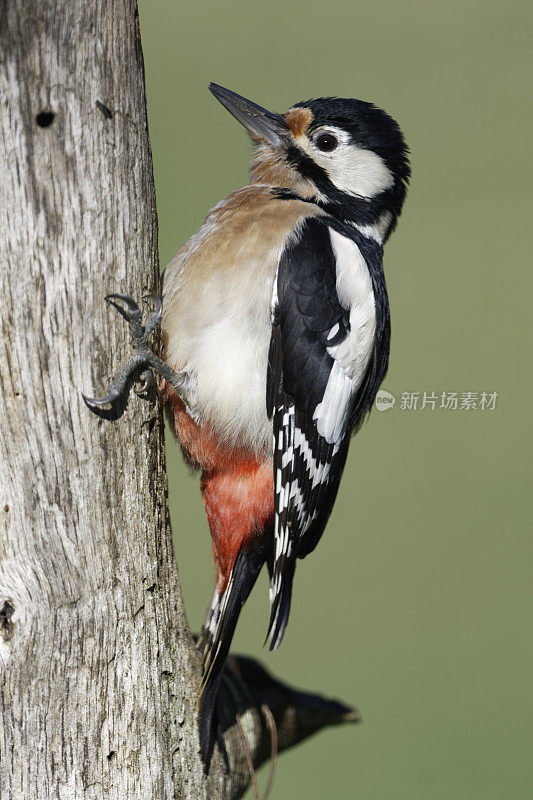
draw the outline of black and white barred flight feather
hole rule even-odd
[[[338,222],[330,217],[314,217],[305,221],[296,239],[287,245],[279,262],[272,303],[272,332],[267,383],[267,411],[273,418],[275,515],[275,551],[270,590],[271,612],[269,628],[270,648],[275,650],[281,642],[288,620],[295,561],[311,552],[319,541],[334,503],[347,454],[350,434],[370,408],[387,368],[390,336],[388,305],[381,263],[381,244],[365,236],[353,226]]]
[[[220,595],[216,589],[196,644],[202,654],[202,679],[199,690],[198,702],[199,706],[199,730],[201,749],[207,761],[210,759],[215,740],[216,700],[223,669],[241,609],[248,597],[265,562],[272,570],[272,535],[266,537],[257,547],[252,549],[241,546],[224,590]]]

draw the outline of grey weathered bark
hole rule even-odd
[[[269,756],[269,733],[257,708],[267,702],[279,728],[280,748],[287,747],[324,725],[357,718],[349,708],[288,690],[248,661],[231,660],[226,675],[226,747],[230,771],[218,751],[207,779],[199,757],[195,713],[199,666],[181,599],[168,522],[161,413],[156,405],[134,401],[119,424],[97,420],[84,406],[79,391],[97,394],[128,349],[126,325],[102,300],[107,291],[123,291],[138,297],[158,289],[157,225],[137,10],[134,0],[100,3],[95,0],[0,0],[0,273],[2,301],[0,355],[1,472],[0,609],[0,799],[82,798],[237,798],[250,780],[235,711],[241,713],[256,766]]]

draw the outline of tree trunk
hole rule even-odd
[[[183,608],[168,521],[161,412],[157,405],[134,400],[119,424],[96,419],[82,403],[81,390],[96,396],[129,350],[127,325],[102,299],[110,291],[140,296],[159,290],[156,213],[137,10],[134,0],[104,3],[93,0],[0,0],[0,273],[2,301],[0,355],[1,472],[0,477],[0,799],[9,800],[105,798],[109,800],[240,797],[250,779],[240,730],[235,724],[235,709],[242,714],[256,765],[268,756],[270,735],[256,707],[268,700],[280,732],[280,747],[288,746],[322,725],[355,718],[355,711],[291,692],[267,676],[245,687],[248,662],[232,661],[225,681],[235,705],[228,704],[226,759],[218,750],[207,779],[198,752],[195,701],[200,669]]]

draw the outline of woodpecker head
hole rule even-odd
[[[317,202],[333,215],[373,227],[381,239],[386,239],[394,227],[403,205],[410,173],[408,150],[401,131],[395,120],[373,104],[355,99],[323,98],[298,103],[283,114],[275,114],[229,90],[215,84],[209,84],[211,92],[249,132],[255,147],[252,173],[253,181],[286,190],[304,199]]]

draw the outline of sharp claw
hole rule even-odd
[[[107,405],[112,405],[116,401],[120,394],[116,392],[110,392],[106,397],[102,398],[90,398],[82,393],[82,396],[86,404],[91,410],[94,408],[101,408]]]
[[[119,300],[125,303],[129,307],[131,311],[139,310],[138,304],[133,300],[130,296],[116,293],[117,294],[109,294],[105,296],[105,300],[112,303],[112,300]]]
[[[148,335],[160,324],[162,313],[162,300],[158,295],[150,294],[142,299],[155,302],[155,309],[150,315],[146,325],[142,325],[142,313],[138,305],[130,296],[112,293],[106,296],[105,300],[112,305],[129,323],[130,331],[135,347],[134,354],[121,365],[105,397],[101,398],[91,398],[82,394],[84,402],[91,411],[100,417],[112,420],[118,419],[123,413],[127,405],[129,393],[135,382],[140,379],[140,385],[135,393],[148,396],[154,385],[154,379],[150,367],[155,369],[168,380],[172,380],[175,373],[156,357],[147,344]]]
[[[82,397],[85,403],[90,410],[99,417],[105,419],[112,421],[118,420],[123,414],[127,404],[127,400],[120,397],[113,398],[109,395],[108,397],[100,399],[90,398],[82,393]]]
[[[105,300],[113,306],[128,322],[133,314],[141,314],[140,310],[136,302],[130,296],[119,294],[110,294],[105,297]],[[115,300],[118,300],[126,304],[128,310],[123,309]]]
[[[145,325],[145,332],[147,336],[154,331],[160,323],[162,318],[162,307],[163,309],[162,299],[157,295],[151,294],[143,297],[143,301],[151,300],[155,302],[155,308],[148,318]]]
[[[95,399],[91,398],[82,393],[81,394],[82,398],[87,406],[88,406],[88,408],[92,410],[93,406],[99,402]]]
[[[143,301],[149,300],[153,300],[156,305],[155,309],[153,313],[158,315],[162,315],[162,300],[160,296],[155,294],[149,294],[142,297]]]
[[[140,377],[140,385],[135,388],[135,392],[138,396],[142,396],[147,395],[154,385],[154,380],[152,372],[149,370],[145,370]]]

